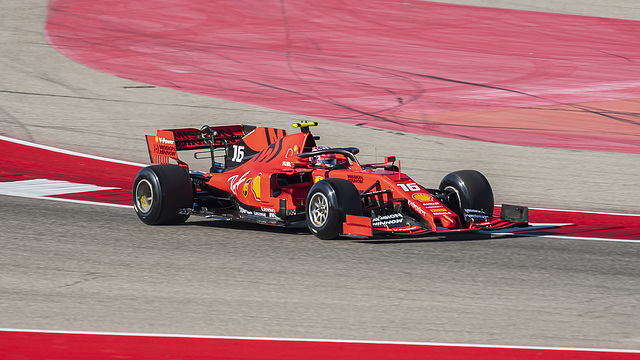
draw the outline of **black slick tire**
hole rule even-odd
[[[439,187],[442,190],[451,193],[449,203],[445,204],[451,208],[464,218],[464,214],[463,209],[469,209],[480,210],[488,214],[492,214],[494,207],[494,198],[492,189],[490,183],[483,174],[475,170],[461,170],[446,175],[442,180]]]
[[[133,198],[134,208],[141,221],[149,225],[159,225],[178,224],[187,220],[189,215],[178,213],[179,209],[192,207],[193,197],[193,189],[191,181],[186,169],[176,165],[153,165],[141,169],[134,180],[133,189]]]
[[[307,224],[310,230],[316,237],[326,240],[338,238],[342,231],[342,226],[345,219],[346,215],[362,215],[362,206],[359,193],[356,187],[349,181],[342,179],[326,179],[320,181],[313,185],[307,197],[306,208],[306,214]]]

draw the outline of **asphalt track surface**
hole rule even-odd
[[[264,231],[263,227],[192,221],[181,227],[144,227],[130,209],[93,206],[0,196],[2,224],[0,327],[17,328],[258,336],[453,342],[553,346],[640,348],[640,306],[637,261],[640,251],[637,244],[518,237],[446,239],[427,237],[409,240],[321,241],[308,234],[287,230]],[[41,1],[7,1],[2,4],[0,118],[2,135],[87,153],[146,163],[143,135],[158,128],[209,123],[245,123],[285,127],[303,117],[154,87],[96,72],[70,61],[49,47],[42,33],[46,4]],[[403,170],[427,184],[436,184],[445,173],[462,168],[478,168],[490,178],[498,201],[545,207],[640,213],[638,155],[522,147],[396,133],[325,121],[316,131],[329,145],[352,144],[361,148],[363,154],[396,155],[403,160]],[[626,6],[625,16],[640,20],[638,5],[630,3],[604,8],[573,2],[580,10],[537,2],[544,10],[601,16]]]

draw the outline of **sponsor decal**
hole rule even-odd
[[[400,213],[396,213],[392,214],[381,216],[376,217],[374,220],[385,220],[394,219],[403,218],[403,215]]]
[[[201,134],[198,130],[194,129],[177,129],[179,130],[174,130],[174,135],[176,140],[184,140],[189,139],[200,138],[200,134]]]
[[[261,207],[261,211],[267,213],[276,213],[276,210],[272,208],[265,207]]]
[[[180,141],[180,146],[186,148],[200,147],[207,146],[207,142],[203,139],[188,139],[186,140],[179,141]],[[222,141],[216,141],[216,145],[220,145]]]
[[[176,157],[177,156],[175,148],[171,146],[167,145],[157,144],[157,143],[153,145],[153,153],[156,155],[164,155],[172,157]]]
[[[290,157],[294,155],[294,150],[291,148],[289,148],[286,153],[285,157]],[[283,164],[284,166],[284,161]]]
[[[423,203],[423,205],[427,208],[440,208],[444,206],[439,202],[437,201],[431,201],[433,202]]]
[[[157,136],[156,137],[156,142],[163,144],[173,145],[175,142],[174,140],[170,140],[163,137]]]
[[[424,217],[428,216],[427,215],[426,211],[419,205],[412,201],[408,201],[408,202],[412,209],[416,211],[419,214]]]
[[[242,193],[245,198],[247,197],[249,189],[249,185],[252,179],[250,178],[246,180],[243,187]]]
[[[443,205],[439,203],[424,203],[422,204],[426,207],[424,208],[430,209],[439,208],[443,208]]]
[[[412,225],[412,226],[400,228],[397,228],[391,229],[395,232],[405,232],[417,230],[421,229],[423,228],[417,225]]]
[[[242,176],[236,175],[231,176],[227,181],[230,183],[230,189],[233,193],[237,193],[237,190],[240,185],[246,181],[247,177],[250,173],[250,171],[245,172]]]
[[[450,211],[446,208],[430,208],[429,210],[433,213],[441,213],[448,212]]]
[[[285,167],[291,167],[293,166],[291,162],[289,161],[282,161],[282,166]]]
[[[352,182],[353,183],[363,183],[363,177],[362,175],[348,174],[347,177],[348,181]]]
[[[413,199],[420,201],[427,202],[432,200],[432,198],[429,194],[423,193],[417,193],[412,195]]]
[[[464,209],[465,213],[465,214],[471,221],[476,222],[485,222],[490,221],[490,216],[488,215],[484,212],[480,210],[472,209]]]
[[[168,159],[162,157],[168,157],[172,158],[177,159],[177,153],[174,139],[173,135],[170,131],[158,130],[157,135],[153,138],[154,142],[149,142],[152,158],[152,162],[157,163],[168,163]],[[152,136],[147,136],[148,142]]]
[[[181,149],[185,149],[197,147],[202,147],[207,145],[206,141],[201,137],[200,131],[193,129],[178,129],[173,131],[174,137],[177,143],[175,144]],[[218,145],[222,142],[220,140],[216,141],[216,145]]]
[[[276,214],[274,209],[264,208],[261,207],[261,210],[270,210],[267,212],[254,210],[250,210],[240,206],[239,208],[239,212],[241,215],[258,217],[269,218],[277,218]]]
[[[315,176],[314,181],[314,183],[316,183],[324,179],[324,177],[320,176]]]
[[[399,213],[394,213],[396,214],[391,214],[377,217],[373,219],[372,220],[372,226],[375,227],[389,227],[389,225],[395,225],[399,224],[404,223],[404,219],[403,215]]]
[[[354,222],[346,222],[345,224],[349,225],[347,226],[352,226],[366,228],[368,229],[370,227],[365,224],[358,223]]]
[[[206,141],[202,137],[202,133],[196,129],[188,128],[186,129],[176,129],[172,131],[177,142],[179,147],[184,149],[188,148],[205,146],[207,145]],[[214,145],[224,145],[224,138],[232,137],[235,135],[233,130],[229,128],[216,128],[214,129],[217,134],[214,139]]]

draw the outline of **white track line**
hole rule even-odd
[[[321,343],[337,343],[370,344],[434,346],[485,348],[513,349],[540,350],[571,351],[596,352],[621,353],[636,353],[640,354],[640,350],[626,349],[590,348],[563,347],[524,346],[456,343],[422,342],[386,341],[361,340],[324,339],[302,338],[251,337],[223,336],[194,335],[180,334],[141,333],[113,332],[72,331],[56,330],[18,329],[6,328],[0,328],[0,332],[15,332],[38,333],[69,335],[90,335],[113,336],[146,337],[175,338],[210,339],[215,340],[232,340],[265,341],[300,342]]]
[[[44,179],[34,179],[30,180],[26,180],[10,182],[0,182],[0,195],[11,196],[26,198],[50,200],[89,205],[95,205],[124,208],[133,208],[133,205],[124,205],[90,201],[60,198],[49,196],[75,193],[88,192],[105,190],[120,189],[113,187],[102,187],[91,184],[81,184],[64,181],[59,181]]]
[[[588,211],[578,210],[566,210],[558,209],[538,208],[531,208],[529,209],[536,210],[554,212],[569,212],[574,213],[589,214],[604,215],[623,216],[636,217],[640,217],[640,214],[621,213],[605,212]]]
[[[501,235],[512,235],[524,237],[551,238],[561,239],[578,240],[604,241],[617,242],[627,242],[640,243],[640,240],[613,239],[611,238],[582,237],[578,236],[556,235],[541,235],[522,233],[512,228],[493,231],[483,231],[483,233]],[[520,231],[531,231],[549,229],[566,226],[575,225],[574,223],[530,223],[528,227],[524,228]]]
[[[574,236],[550,235],[539,235],[529,234],[515,233],[512,235],[523,237],[549,238],[557,239],[572,240],[576,240],[599,241],[615,242],[626,243],[633,243],[640,244],[640,240],[633,240],[619,239],[607,238],[585,237]]]
[[[530,210],[534,210],[554,212],[563,212],[572,213],[587,214],[606,215],[621,216],[640,217],[640,214],[622,213],[606,212],[590,211],[578,210],[562,209],[540,208],[533,207],[529,207]],[[494,205],[498,208],[502,205]]]
[[[59,198],[49,197],[27,196],[19,196],[25,198],[46,200],[50,200],[63,202],[80,204],[87,205],[94,205],[120,208],[133,209],[133,205],[126,205],[98,202],[82,200],[70,199]],[[1,193],[0,193],[0,195],[6,195]],[[10,196],[12,195],[7,195]]]
[[[57,181],[45,179],[35,179],[31,180],[27,180],[11,182],[0,182],[0,195],[12,196],[26,198],[50,200],[88,205],[94,205],[132,209],[134,205],[125,205],[91,201],[50,197],[52,195],[62,195],[72,193],[88,192],[95,191],[115,189],[120,188],[108,187],[102,187],[90,184],[81,184],[71,183],[64,181]],[[58,188],[55,189],[57,182]]]
[[[76,183],[58,180],[40,179],[25,180],[6,182],[0,182],[0,194],[5,195],[25,197],[41,197],[98,191],[120,189],[116,187],[105,187],[89,184]]]

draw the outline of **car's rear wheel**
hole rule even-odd
[[[193,195],[192,185],[189,175],[185,169],[176,165],[153,165],[144,168],[138,173],[134,181],[133,188],[133,196],[134,208],[139,218],[145,223],[151,225],[174,224],[182,223],[188,219],[189,215],[179,213],[179,209],[188,208],[192,207]]]
[[[450,194],[449,195],[445,204],[458,213],[465,222],[469,222],[463,210],[468,209],[479,210],[489,215],[493,214],[494,204],[493,192],[490,184],[483,174],[475,170],[461,170],[446,175],[441,182],[439,188]]]
[[[314,184],[307,197],[306,212],[307,223],[310,230],[315,236],[321,239],[336,239],[342,232],[342,227],[346,215],[362,215],[362,206],[359,193],[356,187],[349,181],[342,179],[326,179]]]

